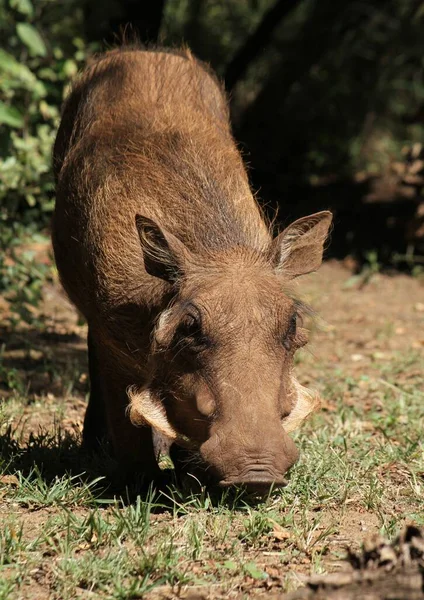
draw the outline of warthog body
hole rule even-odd
[[[110,441],[121,464],[154,475],[157,469],[152,434],[197,450],[210,471],[223,486],[238,483],[262,486],[279,483],[298,455],[289,433],[314,408],[316,401],[296,382],[292,372],[294,352],[307,341],[299,322],[300,304],[291,298],[290,280],[318,268],[332,215],[326,211],[297,221],[273,240],[251,191],[242,160],[231,135],[226,99],[213,75],[187,52],[123,50],[106,53],[80,76],[66,102],[54,150],[57,197],[53,226],[53,245],[58,268],[66,293],[88,320],[91,393],[84,426],[84,442],[91,447],[106,436]]]

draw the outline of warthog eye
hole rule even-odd
[[[182,351],[186,350],[188,352],[197,354],[211,346],[211,341],[204,333],[202,329],[202,321],[199,309],[193,305],[190,305],[189,309],[184,316],[177,329],[175,342]]]
[[[297,313],[294,313],[291,318],[287,329],[283,339],[283,347],[288,351],[292,350],[293,343],[296,337],[297,329]]]

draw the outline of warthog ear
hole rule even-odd
[[[189,260],[189,252],[185,245],[172,234],[163,229],[156,223],[152,220],[142,215],[136,215],[135,221],[143,254],[144,262],[146,271],[151,275],[162,279],[170,283],[175,282],[182,274],[184,270],[184,264]]]
[[[332,213],[328,211],[323,211],[297,220],[289,226],[273,240],[271,247],[271,254],[275,267],[290,278],[292,278],[309,273],[318,269],[322,262],[324,246],[332,220]]]

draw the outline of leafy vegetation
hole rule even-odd
[[[256,169],[277,169],[281,176],[291,179],[300,174],[305,181],[326,175],[345,174],[365,170],[376,173],[397,156],[405,143],[422,139],[421,111],[424,100],[421,27],[424,16],[424,4],[419,1],[408,3],[397,0],[382,2],[338,4],[305,0],[292,4],[292,9],[272,28],[272,34],[252,55],[243,78],[235,84],[232,101],[237,133],[253,154]],[[0,0],[0,32],[3,42],[0,58],[0,218],[3,222],[19,218],[20,222],[45,224],[53,205],[53,190],[51,170],[51,150],[64,91],[69,81],[99,44],[85,42],[90,1]],[[164,5],[159,37],[164,43],[179,44],[185,39],[198,56],[210,62],[223,78],[234,56],[253,34],[268,11],[277,3],[267,0],[244,3],[237,2],[168,0]],[[111,1],[101,14],[104,23],[126,8]]]
[[[52,145],[58,124],[60,107],[67,84],[87,58],[86,44],[80,36],[82,19],[82,4],[73,0],[55,3],[43,0],[33,3],[29,0],[0,0],[0,34],[3,43],[0,55],[0,220],[8,224],[19,218],[20,222],[45,224],[47,216],[53,209],[53,188],[51,168]]]
[[[14,327],[23,322],[37,324],[34,314],[33,309],[38,306],[43,294],[43,288],[47,281],[52,280],[52,266],[50,261],[38,259],[36,250],[37,244],[44,246],[47,238],[30,227],[26,228],[21,227],[15,223],[1,232],[0,239],[0,292],[9,303],[11,310],[9,321],[10,325]]]
[[[43,286],[51,276],[51,266],[40,260],[32,248],[45,239],[41,233],[49,221],[54,204],[54,189],[51,160],[52,148],[59,120],[60,107],[66,86],[87,59],[87,47],[81,36],[82,4],[73,0],[55,3],[45,0],[34,3],[29,0],[0,0],[0,35],[2,42],[0,53],[0,291],[11,303],[12,311],[11,324],[15,325],[20,321],[33,322],[31,308],[39,304]],[[22,250],[22,244],[30,247]]]

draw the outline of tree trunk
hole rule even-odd
[[[225,74],[224,78],[227,90],[232,90],[237,83],[244,75],[251,62],[257,58],[268,44],[272,34],[281,22],[298,4],[300,0],[278,0],[270,10],[266,12],[257,28],[236,53],[228,65]]]

